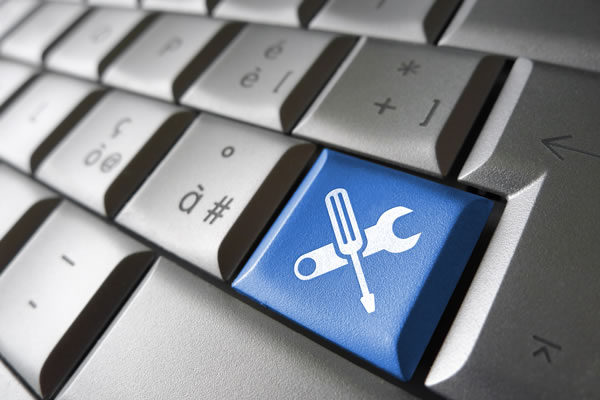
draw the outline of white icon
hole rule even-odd
[[[375,305],[374,294],[369,291],[360,260],[359,252],[363,246],[363,236],[359,228],[347,191],[342,188],[331,190],[324,198],[338,249],[341,254],[350,257],[361,291],[361,302],[368,313],[375,312]],[[384,250],[391,253],[399,253],[409,250],[415,246],[422,233],[416,234],[407,238],[398,238],[393,231],[393,224],[399,218],[413,211],[400,205],[386,211],[380,216],[376,224],[364,230],[367,245],[361,254],[363,258]],[[304,254],[297,259],[294,266],[294,271],[297,278],[301,280],[310,280],[344,266],[348,264],[348,259],[339,257],[332,242],[324,246]],[[314,271],[306,276],[299,271],[299,264],[307,259],[313,260],[314,266]]]

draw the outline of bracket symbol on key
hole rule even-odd
[[[390,253],[401,253],[414,247],[420,238],[421,233],[416,234],[406,238],[400,238],[395,235],[393,231],[393,225],[396,220],[401,217],[413,211],[403,206],[398,206],[388,210],[381,214],[376,224],[364,230],[366,238],[367,244],[366,248],[362,251],[362,256],[366,257],[384,250]],[[348,259],[338,257],[333,242],[309,252],[299,257],[294,264],[294,272],[297,278],[304,281],[310,280],[344,266],[348,264]],[[313,272],[307,275],[302,274],[299,270],[299,265],[306,259],[312,260],[315,266]]]

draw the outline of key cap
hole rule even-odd
[[[59,400],[84,399],[92,392],[97,400],[120,399],[142,400],[151,398],[178,399],[196,398],[285,399],[297,398],[316,399],[350,398],[373,399],[413,399],[408,393],[342,358],[299,334],[197,278],[188,272],[161,258],[150,272],[117,320],[60,395]]]
[[[18,59],[31,64],[40,64],[44,54],[49,47],[56,41],[80,18],[85,14],[87,8],[82,5],[62,3],[44,3],[38,8],[22,23],[16,28],[0,42],[0,52],[2,55]]]
[[[142,7],[149,10],[157,10],[178,12],[188,14],[197,14],[208,15],[215,5],[220,0],[141,0]]]
[[[295,129],[295,134],[438,176],[443,176],[448,173],[480,108],[483,104],[503,64],[502,59],[469,52],[379,41],[366,41],[326,87]]]
[[[44,398],[50,396],[75,365],[109,320],[152,262],[155,256],[141,245],[82,210],[68,203],[63,203],[58,207],[0,276],[0,351],[5,358],[34,390]]]
[[[12,29],[39,5],[38,0],[8,0],[0,2],[0,39],[8,33]]]
[[[456,16],[440,40],[440,44],[450,46],[467,48],[515,56],[522,56],[548,62],[600,72],[600,25],[597,17],[600,13],[600,2],[581,0],[565,2],[558,0],[547,1],[542,4],[534,0],[512,0],[499,2],[494,0],[466,0],[457,12]]]
[[[46,59],[46,64],[49,68],[69,74],[93,80],[98,79],[110,62],[127,46],[128,42],[143,30],[149,21],[147,13],[142,11],[121,9],[97,9],[88,14],[67,36],[50,51]]]
[[[516,63],[478,140],[460,175],[461,181],[507,197],[506,207],[460,310],[427,378],[427,385],[446,396],[469,399],[517,398],[600,398],[600,382],[597,377],[600,344],[598,308],[600,304],[598,285],[600,279],[598,238],[600,234],[598,199],[600,195],[600,187],[597,183],[600,170],[600,142],[598,134],[600,121],[595,101],[600,94],[599,75],[534,63],[521,58]]]
[[[240,25],[212,19],[178,15],[162,15],[107,69],[103,79],[104,83],[170,101],[178,100],[181,95],[225,47],[240,29]]]
[[[34,400],[34,398],[23,386],[5,365],[0,361],[0,393],[5,399],[18,400]]]
[[[143,180],[150,169],[160,160],[192,118],[192,114],[184,109],[171,105],[120,92],[111,92],[102,99],[49,155],[41,165],[37,174],[39,178],[99,213],[112,218]]]
[[[288,132],[314,96],[337,66],[352,44],[352,39],[325,33],[308,32],[295,29],[250,25],[244,29],[224,52],[190,88],[181,99],[184,104],[276,130]]]
[[[136,8],[138,4],[138,0],[88,0],[89,4],[91,5],[108,6],[119,7],[132,8]]]
[[[370,36],[386,39],[425,43],[433,43],[440,33],[459,3],[457,0],[330,0],[311,22],[310,28],[314,29]]]
[[[7,60],[0,60],[0,109],[15,93],[15,92],[34,76],[35,70],[28,66]]]
[[[214,16],[219,18],[279,25],[296,26],[306,26],[310,20],[323,5],[325,0],[259,0],[221,0],[217,5],[213,13]]]
[[[0,157],[26,172],[31,172],[35,171],[43,159],[100,97],[103,91],[99,86],[70,78],[53,74],[43,74],[26,87],[18,97],[13,101],[9,105],[0,116]]]
[[[320,156],[233,283],[234,289],[402,380],[410,379],[484,226],[492,206],[491,200],[333,151],[323,150]]]
[[[209,115],[203,114],[193,124],[157,169],[117,217],[117,222],[135,231],[169,251],[223,280],[229,279],[308,161],[314,150],[313,145],[260,129]]]
[[[31,180],[21,175],[4,164],[0,164],[0,188],[2,188],[2,195],[0,199],[0,274],[25,243],[55,207],[59,200],[58,196]]]

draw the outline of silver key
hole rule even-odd
[[[0,53],[6,56],[18,59],[31,64],[40,64],[46,50],[87,11],[85,6],[81,5],[62,3],[44,3],[38,8],[22,23],[16,28],[0,42]]]
[[[313,145],[243,124],[203,114],[192,125],[162,163],[117,217],[117,221],[161,246],[221,279],[229,279],[293,183],[305,166],[314,149]]]
[[[351,45],[351,39],[326,33],[309,32],[296,29],[251,25],[245,28],[224,52],[191,87],[183,96],[182,103],[187,105],[280,131],[288,132],[301,114],[349,49]]]
[[[315,13],[320,9],[326,0],[221,0],[214,9],[213,13],[214,17],[236,20],[272,24],[292,26],[306,26]]]
[[[87,398],[91,392],[97,400],[126,399],[130,400],[163,399],[359,399],[412,399],[410,394],[357,366],[245,304],[197,278],[187,271],[164,259],[160,259],[147,276],[115,322],[59,396],[59,400],[71,400]]]
[[[25,388],[4,364],[0,360],[0,393],[4,399],[17,400],[33,400],[35,399]]]
[[[600,95],[600,75],[538,64],[520,58],[516,63],[478,140],[460,175],[462,182],[494,192],[507,198],[506,207],[461,308],[425,383],[445,396],[469,399],[518,398],[600,398],[600,381],[598,377],[598,362],[600,355],[599,315],[600,249],[598,245],[600,210],[598,206],[600,165],[600,115],[597,111],[597,100]]]
[[[192,114],[184,109],[171,105],[120,92],[111,92],[105,96],[81,121],[52,152],[41,165],[37,174],[39,178],[79,201],[98,213],[112,217],[129,197],[145,177],[147,172],[160,160],[169,147],[191,120]]]
[[[466,48],[515,56],[521,56],[552,63],[600,72],[600,25],[597,20],[600,13],[600,2],[584,0],[573,0],[566,2],[559,0],[545,0],[542,6],[537,0],[465,0],[440,41],[441,45]]]
[[[295,129],[294,134],[320,141],[438,176],[446,175],[451,167],[472,123],[489,92],[503,64],[503,60],[474,53],[414,45],[377,41],[366,41],[346,63],[323,91]]]
[[[97,100],[103,91],[99,86],[70,78],[53,74],[42,74],[31,83],[13,100],[0,116],[0,157],[26,172],[33,172],[52,148]]]
[[[0,59],[0,107],[13,96],[15,92],[31,79],[35,73],[35,69],[25,65],[6,60]]]
[[[0,2],[0,39],[12,29],[40,4],[38,0],[8,0]]]
[[[145,27],[145,22],[148,22],[148,14],[144,11],[121,9],[97,9],[88,14],[75,28],[50,51],[46,58],[46,65],[51,69],[93,80],[97,80],[108,65],[129,42],[137,34]]]
[[[180,96],[229,42],[239,29],[239,25],[212,19],[178,15],[162,15],[106,70],[103,81],[108,84],[151,96],[171,101],[177,100]]]
[[[451,16],[459,2],[459,0],[330,0],[310,24],[311,29],[323,30],[363,35],[387,39],[424,43],[433,43]]]
[[[0,200],[0,274],[21,247],[30,237],[59,202],[59,197],[23,175],[18,173],[5,165],[0,164],[0,186],[2,193]]]
[[[220,0],[141,0],[141,6],[146,9],[151,10],[171,11],[189,14],[197,14],[208,15],[215,5]]]
[[[138,0],[88,0],[88,1],[90,5],[103,6],[111,6],[118,7],[133,8],[137,7],[138,3]]]
[[[68,203],[63,203],[58,207],[0,276],[0,351],[5,358],[34,390],[43,397],[51,395],[59,383],[64,379],[153,260],[154,255],[138,243],[80,209]]]

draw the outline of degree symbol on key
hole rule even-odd
[[[393,231],[393,224],[399,218],[414,211],[405,207],[397,206],[389,209],[380,215],[376,224],[364,230],[364,236],[366,243],[364,250],[360,251],[363,247],[363,235],[359,228],[347,191],[342,188],[331,190],[325,197],[325,201],[330,221],[335,237],[335,246],[332,242],[298,257],[294,265],[294,272],[297,278],[304,281],[311,280],[348,264],[348,259],[339,257],[336,251],[336,246],[341,254],[347,257],[349,256],[361,290],[361,302],[368,314],[373,313],[375,309],[374,293],[370,293],[364,274],[360,258],[365,258],[384,250],[396,254],[410,250],[416,245],[422,233],[418,233],[407,238],[398,238]],[[300,273],[299,266],[305,260],[312,260],[315,269],[309,274]]]

